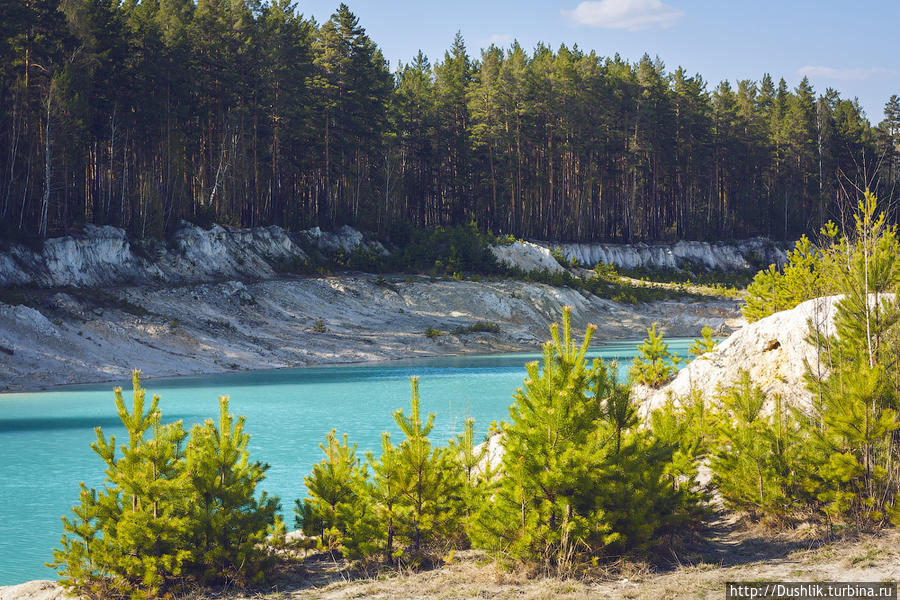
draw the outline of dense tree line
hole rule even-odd
[[[766,75],[759,81],[722,82],[710,91],[704,79],[646,57],[635,63],[571,47],[488,48],[471,58],[460,35],[434,65],[422,53],[392,73],[380,51],[344,4],[323,24],[303,17],[289,0],[2,0],[0,10],[0,232],[7,236],[46,236],[88,223],[119,225],[137,237],[162,235],[183,219],[246,226],[277,224],[291,228],[348,224],[389,236],[408,229],[476,222],[482,230],[555,240],[647,240],[665,238],[793,237],[823,223],[835,210],[842,183],[866,179],[887,198],[900,176],[896,151],[900,137],[900,102],[892,96],[880,126],[871,128],[858,104],[830,89],[818,96],[805,78],[794,90]]]

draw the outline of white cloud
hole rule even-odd
[[[569,17],[572,22],[576,24],[611,29],[625,29],[633,31],[658,27],[670,27],[685,14],[683,10],[656,0],[584,0],[575,9],[561,11],[563,15]]]
[[[803,67],[797,70],[798,75],[819,78],[853,81],[858,81],[870,79],[876,77],[897,75],[898,71],[879,67],[845,69],[822,66],[810,66]]]
[[[485,48],[493,44],[501,48],[511,44],[515,38],[512,34],[502,34],[494,33],[488,38],[482,41],[479,45]]]

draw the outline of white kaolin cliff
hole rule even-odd
[[[804,377],[808,368],[825,375],[824,367],[819,361],[819,354],[815,345],[811,343],[810,333],[817,330],[821,336],[834,335],[835,306],[841,296],[830,296],[807,301],[792,309],[776,313],[739,329],[710,352],[693,361],[678,373],[674,380],[658,389],[637,386],[633,392],[645,413],[662,405],[670,396],[676,399],[690,394],[692,390],[699,390],[708,398],[713,398],[720,390],[736,383],[742,370],[749,373],[752,381],[771,397],[778,394],[787,402],[798,407],[809,406],[812,396],[805,386]]]

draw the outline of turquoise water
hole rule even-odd
[[[379,449],[381,432],[389,431],[397,442],[401,436],[391,417],[394,410],[409,407],[409,376],[419,375],[422,409],[437,414],[432,440],[442,443],[461,432],[463,419],[474,416],[479,438],[485,433],[490,422],[507,418],[514,390],[522,384],[525,362],[541,357],[533,352],[500,355],[455,357],[239,373],[208,376],[146,379],[143,387],[161,396],[160,407],[165,421],[183,420],[186,427],[218,414],[218,395],[229,394],[232,413],[246,415],[252,458],[271,464],[263,488],[280,497],[289,527],[293,524],[293,501],[304,494],[303,478],[321,457],[318,445],[332,428],[348,433],[361,451]],[[60,518],[77,501],[79,481],[96,486],[103,482],[103,463],[90,448],[96,426],[122,440],[126,432],[117,418],[111,390],[117,384],[129,391],[131,381],[59,388],[42,392],[0,395],[0,586],[41,578],[55,578],[55,572],[44,566],[62,533]],[[609,343],[592,351],[592,355],[628,363],[635,352],[636,340]],[[685,357],[690,340],[670,340],[670,349]]]

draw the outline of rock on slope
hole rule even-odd
[[[564,256],[585,266],[592,267],[599,263],[605,263],[628,269],[642,268],[653,269],[692,269],[736,271],[752,269],[774,264],[783,265],[786,259],[785,251],[770,241],[762,238],[754,238],[749,240],[716,243],[689,241],[680,241],[675,243],[635,244],[613,244],[565,243],[557,246]],[[517,241],[511,244],[493,246],[491,250],[500,262],[527,271],[545,269],[552,273],[564,270],[554,257],[547,242]]]
[[[592,266],[602,262],[624,268],[677,269],[693,269],[742,270],[764,267],[772,263],[783,265],[786,258],[785,251],[763,237],[733,242],[716,242],[680,241],[675,243],[633,244],[601,244],[571,243],[561,244],[560,249],[567,258],[576,260],[583,265]]]
[[[209,231],[183,221],[167,244],[152,242],[136,247],[131,244],[122,229],[87,225],[83,233],[45,240],[41,249],[32,249],[22,245],[14,245],[0,253],[0,287],[27,286],[46,288],[59,287],[95,287],[126,284],[174,284],[197,283],[228,279],[266,279],[275,277],[275,265],[308,258],[301,246],[314,247],[324,252],[347,251],[362,247],[382,254],[386,251],[379,242],[365,240],[361,233],[346,226],[333,233],[322,233],[318,227],[292,235],[278,226],[239,229],[213,226]]]
[[[317,227],[293,234],[277,226],[243,229],[215,226],[208,230],[183,222],[166,244],[150,241],[135,245],[128,240],[124,231],[113,227],[86,225],[84,232],[46,240],[38,250],[17,243],[0,252],[0,287],[26,286],[43,288],[64,287],[94,287],[128,284],[187,284],[232,279],[265,279],[274,277],[277,265],[307,259],[304,248],[328,254],[362,248],[385,256],[387,249],[347,225],[335,232],[323,232]],[[751,264],[782,263],[785,253],[766,240],[758,239],[732,243],[679,242],[674,244],[564,244],[563,252],[588,266],[604,261],[623,267],[675,268],[690,267],[731,270],[749,268]],[[546,269],[552,273],[564,270],[552,256],[547,243],[518,242],[491,248],[501,262],[529,271]]]
[[[518,268],[525,272],[546,270],[551,273],[556,273],[565,270],[554,257],[547,247],[531,242],[518,240],[508,245],[492,245],[491,250],[499,262],[511,267]]]
[[[675,398],[688,395],[692,389],[699,389],[709,399],[721,388],[729,386],[737,380],[742,369],[748,371],[753,382],[770,395],[779,394],[788,402],[796,406],[808,405],[812,397],[805,387],[803,379],[808,364],[815,369],[822,368],[817,361],[817,349],[806,341],[811,322],[825,335],[832,335],[835,306],[840,296],[831,296],[807,301],[792,309],[776,313],[742,328],[718,345],[715,350],[693,361],[678,373],[673,381],[659,389],[640,387],[633,391],[643,410],[649,411],[662,405],[670,394]]]
[[[68,594],[57,582],[49,580],[35,580],[17,585],[0,587],[0,600],[72,600],[73,597]]]
[[[692,389],[700,390],[706,398],[712,398],[720,389],[736,382],[742,369],[748,371],[753,382],[770,395],[778,394],[795,406],[809,405],[812,397],[805,387],[803,380],[807,363],[818,369],[816,348],[805,341],[812,322],[823,335],[832,335],[835,305],[841,296],[831,296],[805,302],[790,310],[780,312],[743,327],[722,342],[711,352],[691,362],[669,383],[658,389],[637,385],[631,389],[642,413],[646,414],[663,405],[669,397],[676,399],[689,395]],[[487,442],[489,450],[485,462],[495,468],[501,463],[503,451],[501,435],[495,435]]]

